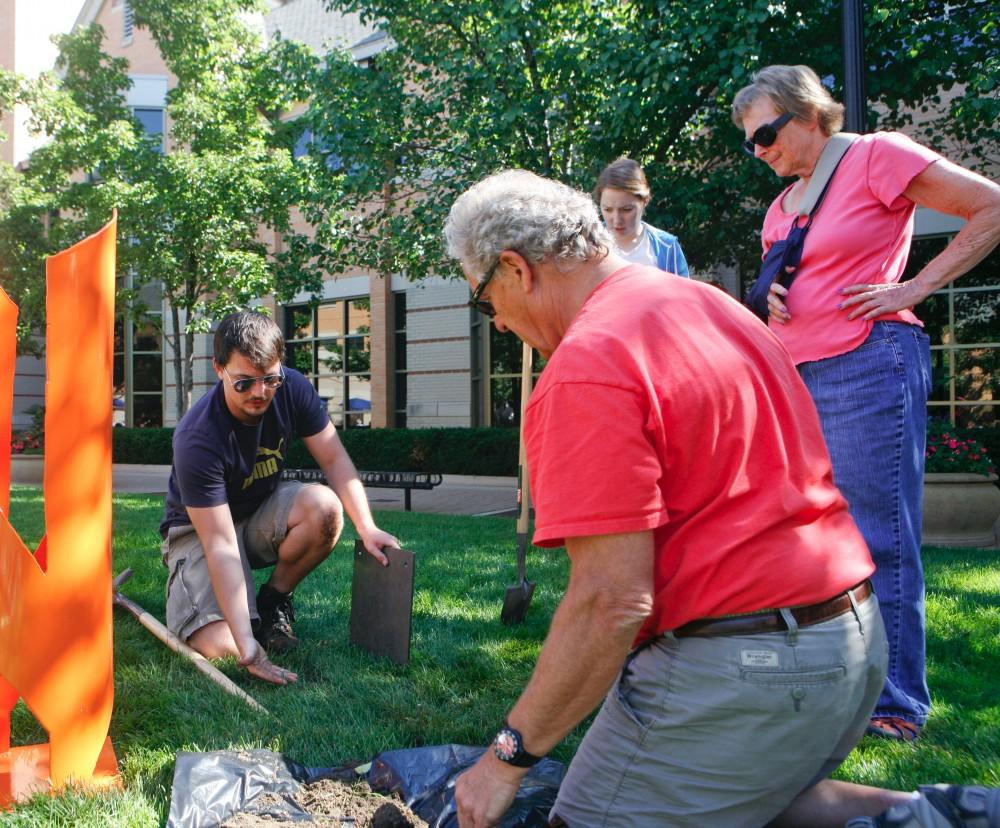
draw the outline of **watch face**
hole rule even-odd
[[[504,729],[499,732],[496,737],[494,743],[494,751],[497,757],[503,761],[508,762],[516,756],[520,749],[519,741],[515,733],[508,729]]]

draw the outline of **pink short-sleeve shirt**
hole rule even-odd
[[[861,136],[846,153],[806,236],[801,262],[786,302],[792,318],[785,325],[771,324],[771,328],[783,342],[797,364],[835,356],[851,351],[867,338],[874,320],[846,319],[850,309],[839,308],[846,297],[838,291],[844,287],[863,283],[882,284],[898,283],[905,269],[913,232],[914,203],[902,195],[912,180],[941,156],[899,133],[885,132]],[[775,242],[786,237],[796,216],[785,212],[781,206],[789,187],[771,205],[765,218],[761,237],[765,254]],[[918,325],[922,324],[910,310],[880,316],[879,321],[899,321]]]

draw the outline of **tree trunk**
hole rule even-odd
[[[180,327],[180,318],[178,306],[172,302],[170,302],[173,332],[169,338],[173,352],[174,382],[176,390],[176,406],[175,411],[178,423],[186,411],[187,407],[184,391],[183,358],[181,347],[182,335]]]
[[[187,330],[184,335],[185,354],[184,355],[184,376],[183,403],[185,412],[189,409],[192,401],[193,387],[194,342],[195,335],[193,331]]]

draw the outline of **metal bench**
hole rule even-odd
[[[411,512],[411,491],[415,489],[430,490],[441,484],[443,479],[441,474],[404,471],[358,471],[359,478],[365,487],[374,488],[395,488],[404,490],[404,509]],[[281,476],[282,480],[295,480],[303,482],[315,482],[326,483],[326,477],[320,469],[284,469]]]

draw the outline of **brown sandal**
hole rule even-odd
[[[921,726],[898,717],[872,717],[866,732],[866,734],[899,741],[910,742],[915,740],[920,736]]]

